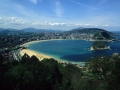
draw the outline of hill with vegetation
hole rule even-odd
[[[97,41],[93,42],[93,43],[90,49],[91,50],[105,50],[110,49],[105,43],[105,42],[100,41]]]
[[[97,40],[112,40],[113,38],[109,33],[104,31],[100,31],[100,32],[94,34],[94,37],[93,35],[92,39]]]
[[[78,33],[83,34],[81,33],[91,34],[95,34],[100,32],[101,31],[106,32],[110,34],[112,33],[110,32],[109,32],[103,29],[95,28],[86,28],[78,27],[80,28],[76,28],[69,31],[65,32],[67,34]]]
[[[82,68],[80,68],[73,64],[59,63],[56,60],[52,59],[45,59],[41,61],[40,61],[34,56],[30,57],[26,54],[22,57],[20,61],[14,60],[12,60],[4,62],[4,58],[1,57],[0,60],[0,90],[7,90],[9,87],[9,90],[119,90],[120,88],[119,84],[120,82],[120,75],[119,77],[120,71],[119,69],[120,65],[120,55],[116,53],[114,55],[107,57],[103,57],[91,58],[86,62],[84,67]]]
[[[115,39],[113,37],[113,33],[105,30],[104,29],[94,28],[75,28],[77,29],[73,29],[69,31],[64,32],[64,36],[66,36],[70,38],[79,39],[93,40],[110,40]]]

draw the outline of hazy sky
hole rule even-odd
[[[61,29],[66,30],[71,29],[77,27],[116,27],[120,27],[120,0],[0,0],[0,28],[18,28],[18,29],[30,27],[38,28],[55,29]]]

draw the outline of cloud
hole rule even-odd
[[[33,2],[31,3],[37,4],[38,1],[36,0],[30,0],[30,2]]]
[[[2,17],[0,17],[0,24],[4,23],[3,22]]]
[[[39,22],[33,22],[30,24],[35,25],[41,25],[41,23]]]
[[[11,17],[8,19],[9,23],[9,24],[22,25],[26,23],[21,19],[15,17]]]
[[[22,19],[21,18],[13,17],[6,18],[0,17],[0,27],[7,28],[12,28],[21,29],[19,28],[23,29],[21,28],[32,27],[37,28],[41,29],[39,28],[48,29],[56,29],[57,31],[58,28],[62,30],[71,30],[73,28],[84,27],[88,28],[86,27],[109,27],[109,25],[108,24],[98,25],[100,24],[96,25],[98,24],[84,23],[80,24],[82,23],[71,23],[57,22],[47,22],[49,21],[42,22],[38,21],[32,22],[26,22]]]
[[[1,17],[0,22],[0,27],[3,28],[14,28],[18,29],[23,28],[29,26],[29,24],[25,22],[24,21],[23,19],[14,17]]]
[[[72,2],[79,5],[89,8],[94,9],[96,9],[92,7],[81,3],[73,0],[69,0]]]
[[[67,24],[65,23],[61,23],[55,22],[55,23],[44,21],[46,22],[40,23],[42,22],[34,22],[30,23],[33,25],[37,25],[50,26],[65,26]]]
[[[65,26],[67,24],[65,23],[49,23],[49,25],[54,26]]]
[[[56,1],[55,4],[55,12],[57,16],[61,17],[63,13],[63,9],[59,1]]]
[[[41,26],[54,27],[65,27],[63,28],[70,27],[74,28],[81,27],[94,27],[105,26],[109,26],[105,24],[105,25],[89,24],[87,23],[83,24],[75,23],[70,23],[56,22],[50,22],[44,21],[46,22],[31,22],[31,24],[33,27],[36,26]]]
[[[101,25],[104,26],[108,27],[110,25]]]

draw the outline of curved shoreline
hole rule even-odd
[[[73,62],[75,61],[72,62],[65,60],[57,58],[56,57],[45,54],[44,54],[40,52],[35,51],[30,49],[22,49],[20,52],[21,57],[22,56],[26,53],[27,54],[31,57],[33,55],[35,55],[40,61],[46,58],[50,59],[51,58],[55,59],[56,60],[60,63],[69,63],[76,64],[82,66],[84,65],[84,62]],[[62,39],[52,39],[48,40],[42,40],[29,42],[25,43],[20,46],[23,46],[21,47],[26,46],[33,43],[40,42],[48,41],[55,40],[64,40]]]
[[[58,63],[69,63],[76,64],[82,66],[84,65],[84,62],[71,62],[60,59],[55,58],[45,54],[43,54],[39,52],[37,52],[33,50],[28,49],[24,49],[20,51],[20,55],[23,56],[25,54],[26,54],[31,57],[32,56],[34,55],[35,56],[40,60],[38,61],[41,61],[46,58],[50,59],[51,58],[56,59],[54,60],[58,61]]]
[[[23,43],[25,44],[20,45],[21,47],[34,43],[46,41],[50,41],[48,40],[37,40],[39,41],[34,41]]]
[[[23,49],[20,51],[20,55],[23,56],[26,52],[27,55],[31,57],[32,55],[33,57],[33,55],[37,57],[40,61],[46,58],[51,59],[49,58],[54,58],[56,60],[57,59],[58,62],[61,63],[69,63],[67,61],[61,60],[60,60],[51,56],[49,55],[44,54],[40,52],[34,51],[36,50],[27,49]],[[38,42],[41,42],[55,40],[64,40],[62,39],[52,39],[48,40],[45,40],[33,41],[25,43],[19,46],[24,47],[30,44]]]
[[[29,49],[24,49],[20,51],[20,55],[23,56],[25,54],[29,55],[30,57],[34,55],[35,56],[41,61],[42,60],[45,58],[49,58],[48,59],[52,57],[39,53]]]

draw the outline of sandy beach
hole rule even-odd
[[[30,57],[34,55],[35,56],[41,61],[42,60],[45,58],[50,58],[52,57],[39,53],[32,50],[26,49],[24,49],[20,51],[20,55],[23,56],[25,53],[29,55]]]
[[[64,60],[55,58],[51,56],[37,52],[29,49],[23,49],[20,51],[20,55],[23,56],[25,53],[30,56],[30,57],[34,55],[35,56],[41,61],[42,60],[45,58],[49,58],[47,59],[53,58],[59,62],[57,63],[71,63],[76,64],[76,62],[71,62]],[[28,42],[26,43],[21,45],[21,46],[25,46],[33,43],[40,42],[47,41],[49,40],[38,40],[40,41],[36,41]],[[77,62],[79,66],[80,64],[80,66],[84,63],[80,62]],[[63,40],[61,39],[49,39],[52,40]]]
[[[29,49],[23,49],[20,51],[20,55],[23,56],[25,53],[29,55],[30,57],[34,55],[41,61],[42,60],[45,58],[49,58],[47,59],[52,58],[53,58],[53,57],[40,53],[37,52]],[[26,46],[33,43],[39,42],[50,41],[48,40],[40,40],[36,41],[33,41],[25,43],[19,46],[23,46],[21,47]],[[57,60],[59,63],[63,63],[63,61]],[[49,39],[52,40],[63,40],[61,39]]]
[[[34,55],[35,56],[40,60],[38,61],[40,61],[46,58],[50,59],[51,58],[55,58],[41,53],[39,53],[29,49],[24,49],[20,51],[20,55],[23,56],[25,53],[30,56],[30,57]],[[67,63],[69,62],[60,61],[62,60],[57,60],[59,64],[60,63]]]
[[[35,56],[41,61],[42,60],[45,58],[50,58],[50,56],[45,55],[34,51],[29,49],[23,49],[20,51],[20,55],[23,56],[25,53],[30,56],[30,57],[34,55]],[[26,46],[33,43],[46,41],[48,40],[39,40],[37,41],[33,41],[25,43],[19,46],[22,46],[20,47]]]

